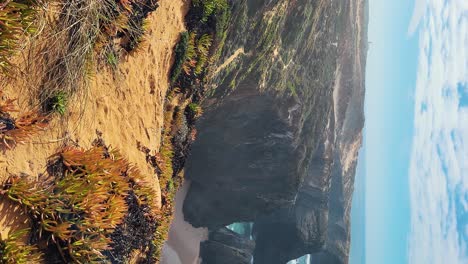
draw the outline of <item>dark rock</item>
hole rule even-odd
[[[251,264],[252,254],[255,246],[255,242],[249,239],[245,238],[234,232],[226,228],[222,228],[218,230],[210,232],[209,236],[209,240],[201,243],[200,248],[200,256],[202,259],[202,264]]]
[[[218,228],[231,223],[236,220],[246,222],[254,220],[257,214],[274,208],[283,207],[292,203],[298,186],[297,169],[297,161],[304,159],[303,148],[294,144],[294,129],[288,122],[287,112],[288,106],[278,104],[272,95],[254,95],[237,92],[238,97],[226,100],[222,107],[206,113],[204,118],[200,122],[200,128],[199,137],[192,147],[192,151],[187,166],[187,177],[193,181],[184,206],[184,215],[195,227],[206,226],[213,228]],[[232,210],[232,206],[236,206],[236,210]],[[215,217],[212,212],[218,212]],[[238,106],[242,101],[242,107]]]
[[[253,232],[257,244],[254,255],[255,263],[259,263],[284,264],[290,260],[295,259],[307,254],[318,252],[324,248],[327,239],[328,217],[329,211],[328,196],[331,177],[332,159],[331,157],[332,151],[331,145],[324,142],[333,142],[333,133],[327,133],[328,139],[322,141],[323,143],[314,156],[310,165],[303,183],[298,192],[294,205],[288,208],[278,210],[274,213],[258,219],[255,223]]]
[[[0,131],[7,131],[12,130],[16,128],[15,123],[15,121],[11,118],[7,116],[3,117],[4,116],[0,116]]]

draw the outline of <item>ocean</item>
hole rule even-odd
[[[243,236],[248,237],[252,240],[252,231],[253,223],[234,223],[228,226],[227,227],[227,228]],[[295,260],[292,260],[286,264],[310,264],[310,255],[307,255]]]

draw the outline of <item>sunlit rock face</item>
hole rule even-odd
[[[282,264],[307,254],[313,254],[310,258],[324,260],[316,263],[346,263],[349,255],[349,217],[357,157],[361,142],[363,124],[364,80],[365,57],[367,50],[367,6],[365,0],[339,1],[317,0],[273,1],[241,0],[231,2],[231,21],[224,49],[212,79],[212,93],[205,103],[205,114],[198,123],[198,138],[193,147],[187,163],[186,176],[192,183],[183,207],[184,218],[196,227],[207,227],[213,232],[235,222],[254,222],[253,235],[256,245],[253,251],[254,263]],[[212,245],[208,251],[212,253],[225,250]]]

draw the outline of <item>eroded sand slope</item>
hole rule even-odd
[[[0,155],[0,181],[4,181],[10,174],[25,174],[35,177],[44,172],[48,157],[55,153],[66,141],[71,140],[78,143],[82,148],[89,148],[99,130],[106,144],[118,149],[147,176],[148,180],[154,184],[157,200],[160,204],[160,190],[157,176],[152,168],[147,164],[145,154],[138,149],[137,142],[151,150],[153,154],[159,150],[163,123],[163,110],[165,98],[169,85],[169,73],[173,59],[173,49],[184,27],[184,16],[188,7],[188,1],[182,0],[159,0],[160,6],[149,18],[149,25],[145,43],[136,53],[123,59],[116,73],[106,70],[99,70],[91,81],[85,98],[73,98],[69,105],[68,111],[62,119],[55,117],[47,130],[32,138],[30,143],[19,145],[13,150],[8,150]],[[27,87],[18,86],[23,83],[19,81],[9,81],[7,86],[3,88],[6,96],[10,98],[18,98],[19,109],[30,109]],[[8,205],[4,200],[0,200],[0,231],[3,237],[11,230],[12,217],[17,217],[16,209],[10,207],[8,215],[5,210]]]

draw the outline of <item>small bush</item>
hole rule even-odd
[[[27,142],[32,136],[42,131],[47,127],[49,122],[49,118],[38,113],[38,112],[33,111],[22,114],[18,119],[0,118],[0,146],[8,147],[6,148],[11,149],[18,144],[23,144]]]
[[[227,38],[227,32],[228,22],[230,18],[230,11],[228,8],[224,8],[226,9],[219,10],[217,14],[216,13],[214,17],[216,26],[215,27],[216,36],[215,40],[216,46],[216,51],[213,57],[213,60],[217,60],[221,55],[221,53],[224,47],[226,38]]]
[[[113,69],[116,70],[119,62],[119,53],[113,49],[106,51],[105,57],[106,55],[106,61],[109,66]]]
[[[201,75],[204,71],[209,59],[210,51],[213,41],[212,35],[206,34],[202,35],[201,37],[197,39],[197,34],[194,32],[184,32],[181,37],[180,41],[177,45],[175,51],[175,55],[176,59],[173,66],[171,76],[171,83],[175,82],[179,79],[182,69],[186,76],[197,75]]]
[[[225,41],[227,25],[229,18],[229,8],[227,0],[194,0],[192,3],[192,8],[188,16],[193,25],[188,32],[183,33],[180,40],[175,49],[176,58],[171,72],[171,83],[174,84],[181,76],[182,70],[185,74],[184,79],[180,79],[183,85],[188,85],[205,74],[207,66],[214,59],[218,58]],[[202,36],[197,38],[197,33]],[[210,24],[206,22],[210,19]],[[214,42],[216,47],[212,47]]]

